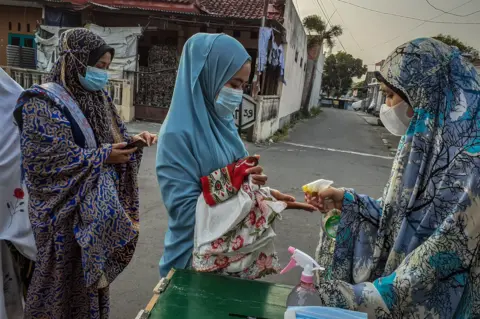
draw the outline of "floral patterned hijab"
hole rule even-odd
[[[480,116],[480,85],[477,73],[473,66],[463,58],[459,50],[434,39],[422,38],[398,47],[388,58],[378,74],[380,80],[402,92],[414,110],[414,116],[406,134],[401,140],[389,183],[384,194],[384,220],[392,219],[401,222],[403,226],[394,229],[384,228],[381,235],[385,236],[391,231],[400,233],[396,236],[387,236],[395,242],[385,243],[400,251],[406,248],[410,251],[419,245],[432,234],[446,217],[455,212],[464,211],[480,194]]]

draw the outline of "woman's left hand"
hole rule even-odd
[[[158,135],[154,134],[149,133],[151,132],[145,131],[141,133],[132,137],[132,142],[134,142],[138,140],[142,140],[149,146],[151,146],[157,143],[158,139]]]
[[[264,186],[269,178],[264,174],[263,173],[263,167],[261,166],[256,166],[247,170],[246,169],[246,173],[252,177],[252,183],[259,186]],[[254,157],[258,160],[260,159],[260,155],[254,155]]]
[[[246,169],[246,173],[252,177],[252,183],[259,186],[264,186],[266,183],[268,179],[268,177],[267,176],[263,174],[263,167],[259,166],[256,166],[247,170]]]

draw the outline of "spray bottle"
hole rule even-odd
[[[282,270],[280,274],[284,274],[297,266],[301,266],[303,270],[300,283],[292,290],[287,299],[287,307],[296,306],[321,306],[322,304],[319,294],[314,285],[314,270],[324,270],[314,259],[305,253],[293,247],[289,247],[288,251],[292,254],[289,264]]]
[[[333,209],[328,211],[321,215],[322,220],[321,225],[324,231],[331,239],[335,240],[337,232],[338,225],[340,224],[340,213],[337,209]],[[321,179],[310,183],[303,186],[302,189],[305,193],[312,195],[313,194],[319,193],[329,188],[333,183],[333,181]]]

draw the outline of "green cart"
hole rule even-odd
[[[206,273],[199,273],[187,270],[174,270],[168,276],[160,281],[154,291],[154,295],[146,308],[138,314],[137,319],[209,319],[213,318],[222,319],[250,318],[263,319],[282,319],[286,310],[286,298],[294,287],[257,281],[251,281],[232,278]]]

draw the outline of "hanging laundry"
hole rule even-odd
[[[258,48],[259,56],[258,71],[262,72],[264,71],[267,64],[268,54],[269,40],[274,37],[273,36],[273,32],[272,28],[265,27],[261,27],[260,29],[259,38],[259,43]]]
[[[279,63],[281,67],[281,74],[282,78],[284,76],[285,64],[285,58],[284,49],[283,45],[280,45],[279,48]],[[284,82],[285,84],[285,81]]]
[[[270,52],[268,62],[271,66],[275,67],[279,66],[280,62],[280,51],[279,46],[275,43],[277,42],[273,41],[272,46],[272,48]]]

